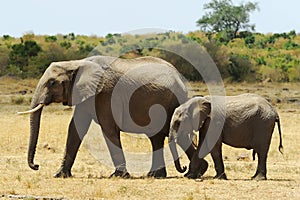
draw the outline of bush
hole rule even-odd
[[[255,42],[255,38],[252,34],[251,36],[249,36],[245,38],[245,42],[246,46],[250,47],[251,49],[252,47]]]
[[[22,96],[12,96],[11,98],[11,102],[12,104],[16,104],[19,105],[24,103],[25,102],[25,98]]]
[[[3,35],[3,39],[6,40],[8,40],[12,38],[10,35]]]
[[[300,65],[296,66],[293,68],[288,69],[288,77],[290,82],[296,82],[300,81],[300,66],[298,66]]]
[[[248,37],[252,37],[253,35],[253,33],[248,31],[241,31],[240,33],[239,31],[238,38],[244,38],[244,39]]]
[[[257,65],[267,65],[267,64],[266,60],[264,56],[260,56],[262,57],[259,57],[255,59],[257,63]]]
[[[57,37],[55,36],[46,36],[45,39],[46,42],[56,42],[57,41]]]
[[[71,43],[67,41],[64,41],[60,43],[60,46],[65,48],[68,49],[72,47],[72,44]]]
[[[23,74],[21,70],[17,66],[13,65],[9,65],[6,70],[5,74],[9,75],[10,76],[23,77]]]
[[[35,41],[31,40],[23,42],[19,43],[21,44],[16,44],[12,45],[12,49],[9,55],[9,62],[13,67],[18,68],[16,70],[13,68],[15,72],[16,71],[20,71],[22,74],[23,72],[25,67],[28,66],[29,60],[29,59],[38,55],[38,53],[42,51],[42,50],[41,46],[36,43]]]
[[[258,74],[260,76],[259,79],[263,81],[264,80],[269,79],[273,82],[279,82],[282,78],[282,73],[280,69],[276,68],[272,68],[268,66],[264,66],[264,65],[260,67]]]
[[[287,50],[291,50],[295,49],[300,48],[298,44],[295,43],[290,40],[288,42],[284,43],[283,48]]]
[[[218,42],[211,41],[210,42],[204,43],[204,47],[215,63],[217,65],[218,69],[223,77],[223,78],[227,78],[229,76],[228,71],[228,66],[230,63],[229,59],[229,55],[228,48],[225,46],[220,46],[216,43]]]
[[[243,81],[245,80],[247,76],[251,73],[252,65],[252,64],[247,56],[243,55],[231,55],[229,61],[230,59],[230,63],[228,67],[228,72],[231,77],[233,81],[239,81],[237,82]]]

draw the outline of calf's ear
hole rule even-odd
[[[192,126],[193,130],[198,131],[202,126],[204,122],[207,118],[209,115],[211,111],[211,103],[208,101],[203,99],[193,103],[195,104],[193,105],[192,105],[190,110],[191,114],[191,118]]]

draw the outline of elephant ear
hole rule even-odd
[[[209,115],[211,111],[211,103],[205,99],[201,97],[202,98],[196,98],[195,100],[191,105],[189,111],[191,114],[191,118],[193,130],[194,130],[198,131],[202,126],[204,122],[207,118]]]
[[[95,95],[101,91],[103,87],[103,82],[102,78],[104,74],[105,68],[99,64],[89,61],[82,60],[78,61],[72,61],[75,63],[72,63],[73,69],[72,69],[75,76],[72,81],[71,86],[72,84],[72,105],[76,105],[82,102]]]

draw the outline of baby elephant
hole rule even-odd
[[[189,134],[194,130],[199,132],[199,142],[197,150],[190,163],[189,170],[186,176],[190,178],[196,178],[202,175],[205,169],[201,169],[203,159],[199,157],[199,153],[201,145],[211,146],[210,151],[214,164],[216,172],[215,178],[227,179],[224,169],[224,164],[222,158],[222,143],[238,148],[253,149],[253,159],[256,152],[258,155],[258,163],[256,172],[252,179],[261,180],[266,180],[266,164],[267,156],[275,123],[277,121],[280,139],[279,150],[282,153],[283,148],[281,135],[280,122],[278,114],[271,104],[267,100],[256,94],[242,94],[237,96],[230,96],[222,97],[225,101],[223,109],[208,96],[204,97],[195,97],[189,100],[180,106],[175,110],[171,121],[169,137],[170,143],[175,141],[182,134]],[[216,124],[210,124],[217,115],[219,119],[224,119],[224,125],[219,137],[216,138],[216,143],[208,144],[205,139],[209,126],[216,126]],[[216,112],[210,114],[212,101],[212,106],[216,106]],[[212,132],[208,132],[207,138],[216,133]]]

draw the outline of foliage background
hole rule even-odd
[[[244,31],[238,33],[237,38],[233,39],[228,42],[223,42],[219,34],[208,35],[200,31],[190,32],[186,34],[171,31],[165,33],[157,34],[135,35],[108,34],[104,37],[94,36],[76,35],[72,33],[65,35],[60,34],[54,35],[36,35],[33,33],[26,33],[20,38],[15,38],[8,35],[3,35],[0,39],[0,76],[10,76],[22,78],[39,78],[51,62],[58,61],[84,58],[93,55],[121,55],[126,58],[131,58],[150,55],[160,57],[170,62],[190,81],[201,81],[201,77],[193,67],[183,59],[168,52],[164,52],[155,48],[161,45],[166,46],[177,46],[192,42],[196,42],[204,48],[210,55],[219,69],[224,80],[238,82],[244,81],[249,82],[261,81],[284,82],[300,82],[300,36],[293,31],[286,33],[263,34]]]

